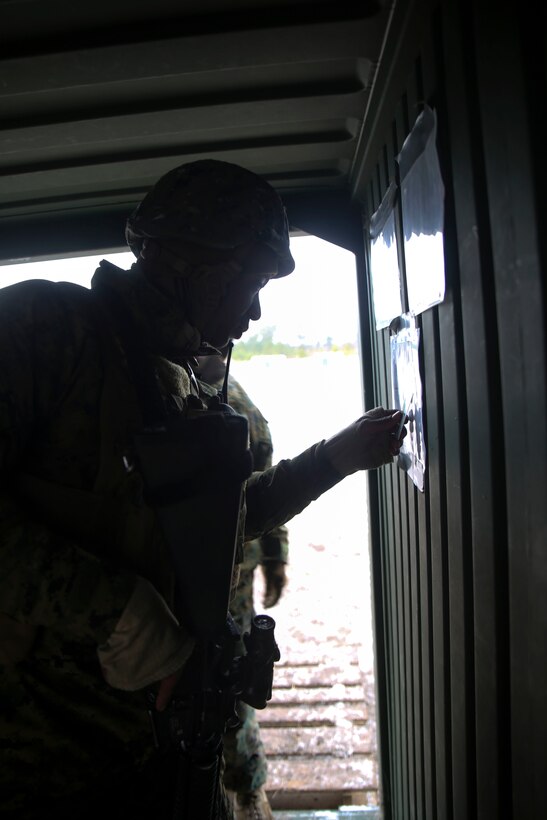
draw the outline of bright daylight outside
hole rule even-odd
[[[269,767],[267,787],[273,809],[335,809],[342,805],[354,807],[355,816],[370,816],[378,801],[374,675],[365,473],[346,478],[288,524],[289,546],[288,584],[277,607],[268,611],[275,619],[281,661],[276,664],[272,702],[259,716]],[[296,268],[292,275],[270,283],[261,294],[262,316],[234,346],[231,371],[269,422],[274,448],[273,462],[292,456],[356,419],[363,412],[361,371],[358,349],[358,314],[354,256],[347,251],[309,235],[290,240]],[[89,284],[99,260],[104,257],[125,269],[134,261],[132,254],[126,253],[16,265],[0,269],[2,287],[30,277]],[[255,607],[262,613],[262,574],[255,572]]]

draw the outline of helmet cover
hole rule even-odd
[[[289,228],[285,209],[279,195],[269,183],[252,172],[235,164],[210,159],[196,161],[176,167],[161,177],[126,221],[126,240],[134,254],[138,257],[144,240],[148,238],[181,240],[220,250],[228,250],[249,243],[260,243],[272,248],[278,259],[278,277],[292,273],[295,265],[289,246]]]

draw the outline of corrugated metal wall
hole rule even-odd
[[[538,20],[520,18],[509,4],[479,3],[414,3],[414,15],[428,15],[395,105],[391,107],[379,154],[360,183],[365,217],[373,215],[396,172],[395,158],[425,102],[435,108],[438,118],[438,147],[446,190],[444,238],[447,292],[443,303],[419,315],[428,471],[424,494],[395,465],[370,475],[382,780],[386,818],[462,819],[473,818],[533,820],[546,816],[547,640],[547,490],[545,292],[541,271],[546,249],[541,204],[545,174],[545,47]],[[366,263],[362,272],[366,405],[392,406],[389,330],[376,331],[370,310]]]

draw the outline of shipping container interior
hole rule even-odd
[[[393,406],[400,339],[414,339],[413,380],[421,394],[415,424],[424,447],[410,459],[368,474],[381,800],[383,820],[451,820],[544,818],[547,771],[547,526],[546,321],[544,195],[547,140],[545,14],[485,0],[340,0],[162,0],[140,4],[123,0],[79,4],[65,0],[15,0],[1,4],[0,103],[0,265],[124,250],[124,219],[161,174],[183,162],[209,157],[236,162],[264,176],[283,196],[292,232],[312,233],[356,253],[365,407]],[[427,280],[432,250],[423,251],[417,266],[409,242],[414,222],[416,236],[441,236],[440,290],[424,301],[416,300],[414,273]],[[378,248],[391,250],[397,307],[380,315]]]

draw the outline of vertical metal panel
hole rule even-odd
[[[545,129],[533,107],[531,89],[544,89],[521,46],[534,39],[525,25],[517,26],[509,3],[499,3],[494,20],[487,0],[442,0],[436,9],[416,2],[414,10],[429,15],[396,105],[388,92],[392,115],[376,170],[376,198],[367,196],[363,208],[371,214],[393,172],[393,159],[424,101],[434,105],[439,118],[438,144],[446,190],[445,229],[446,299],[419,316],[428,461],[425,492],[419,494],[408,478],[393,467],[378,472],[383,525],[376,535],[381,541],[384,600],[386,709],[389,716],[390,804],[395,818],[538,818],[543,815],[546,778],[547,692],[547,458],[545,321],[547,309],[541,264],[547,254],[547,236],[537,232],[540,199],[535,172],[546,169],[542,142],[529,127]],[[372,331],[371,350],[377,375],[373,405],[389,401],[390,371],[388,331]]]
[[[502,695],[504,670],[500,652],[503,624],[499,606],[503,599],[500,568],[506,547],[504,504],[504,464],[495,445],[500,436],[501,418],[491,410],[500,405],[498,347],[498,332],[493,309],[494,295],[490,246],[490,230],[484,178],[484,159],[480,135],[474,69],[474,54],[468,17],[453,7],[446,16],[444,24],[447,115],[450,125],[452,176],[455,208],[454,223],[459,264],[463,331],[463,350],[466,363],[466,394],[469,420],[470,510],[471,540],[473,545],[474,675],[475,700],[476,810],[478,818],[500,817],[508,811],[509,801],[501,796],[507,774],[501,762],[507,735],[503,730],[504,699]]]
[[[393,499],[393,478],[392,471],[382,470],[379,475],[385,501],[384,508],[385,512],[384,531],[387,537],[383,553],[386,566],[386,587],[391,606],[389,621],[389,638],[391,675],[389,673],[389,712],[392,746],[396,752],[390,755],[391,761],[391,777],[393,786],[392,801],[394,817],[402,817],[404,809],[403,788],[402,780],[404,765],[402,758],[401,711],[400,704],[401,691],[404,686],[401,672],[399,651],[400,641],[400,612],[398,608],[397,589],[397,563],[395,551],[394,529],[397,525],[396,516]],[[385,346],[388,335],[387,330],[376,334],[376,338],[379,368],[383,376],[375,404],[389,406],[390,374],[386,362]],[[373,212],[378,207],[391,179],[392,152],[385,145],[379,157],[377,168],[377,195],[371,202]]]
[[[411,711],[413,723],[414,746],[413,750],[415,770],[415,795],[416,817],[422,817],[423,813],[421,809],[424,803],[424,760],[423,737],[423,705],[421,663],[421,623],[419,558],[416,495],[416,489],[409,481],[405,480],[407,499],[408,533],[408,558],[410,582],[410,618],[409,622],[412,638],[413,701]]]
[[[435,772],[436,816],[451,818],[451,767],[449,662],[447,617],[449,600],[447,577],[445,479],[444,442],[442,419],[443,405],[438,333],[438,322],[436,310],[426,311],[421,320],[422,340],[424,360],[424,374],[428,374],[424,381],[424,422],[427,438],[428,468],[425,487],[428,530],[428,546],[431,563],[431,592],[433,671],[433,707],[435,750]]]
[[[424,353],[424,363],[429,357],[429,365],[424,366],[424,377],[434,388],[434,397],[430,405],[430,412],[436,415],[435,421],[442,433],[438,440],[438,472],[434,486],[438,498],[430,497],[431,522],[437,527],[437,542],[433,539],[430,546],[432,553],[433,602],[434,692],[434,713],[436,760],[436,811],[439,816],[454,817],[468,817],[467,812],[458,812],[461,793],[465,794],[465,784],[460,777],[454,783],[454,773],[462,771],[462,760],[454,746],[455,737],[461,737],[461,715],[454,711],[454,690],[462,691],[460,680],[460,643],[454,636],[457,607],[456,596],[460,591],[458,574],[453,572],[458,543],[457,521],[452,513],[458,501],[451,496],[447,473],[452,459],[459,468],[458,414],[455,410],[454,397],[457,392],[453,324],[453,290],[448,278],[446,302],[420,315],[424,351],[432,346],[431,354]],[[438,115],[438,69],[435,57],[433,18],[426,29],[414,70],[409,78],[407,94],[415,119],[425,102],[435,106]],[[445,221],[445,258],[447,253],[446,219]],[[459,475],[454,477],[457,487]],[[435,367],[434,375],[429,369]]]
[[[414,722],[414,686],[412,636],[411,585],[411,578],[409,554],[408,518],[406,487],[406,477],[398,471],[397,477],[398,497],[400,512],[400,530],[399,543],[404,635],[404,673],[406,684],[406,696],[404,705],[406,716],[406,722],[408,782],[408,794],[407,815],[412,819],[416,817],[416,782],[415,767]]]
[[[404,661],[405,695],[404,704],[406,745],[405,749],[407,773],[405,805],[407,817],[415,818],[417,809],[416,796],[416,765],[414,712],[413,627],[411,609],[412,588],[410,567],[413,562],[409,555],[408,511],[407,504],[407,477],[395,469],[397,473],[398,500],[400,509],[400,526],[397,550],[400,556],[400,583],[402,591],[402,601],[403,641],[402,648]],[[402,99],[396,109],[392,132],[392,148],[394,157],[400,151],[405,137],[408,132],[408,116],[406,100]],[[403,235],[400,208],[399,202],[396,221],[396,229],[399,248],[402,248]],[[400,276],[403,283],[403,310],[407,309],[407,299],[404,276]],[[400,268],[404,271],[404,255],[400,254]],[[396,178],[396,167],[392,170]]]
[[[399,789],[397,800],[394,804],[397,810],[396,816],[404,819],[413,816],[409,813],[411,802],[410,794],[408,746],[409,723],[408,719],[410,688],[407,670],[408,647],[407,642],[407,634],[405,577],[401,544],[404,522],[401,507],[401,490],[396,469],[392,467],[384,471],[387,491],[393,506],[393,538],[390,549],[390,561],[392,572],[392,590],[396,616],[394,623],[393,641],[396,654],[394,684],[394,719],[398,741],[397,768],[397,778]],[[381,405],[391,407],[392,399],[390,335],[388,329],[384,329],[381,333],[385,379]],[[394,158],[394,147],[391,143],[383,153],[383,163],[380,175],[383,194],[393,178]]]
[[[422,801],[419,805],[421,809],[420,814],[425,818],[437,817],[436,802],[434,716],[433,663],[433,634],[431,620],[432,595],[431,588],[431,553],[426,524],[426,498],[408,481],[414,495],[417,508],[419,547],[415,554],[421,600],[419,614],[420,668],[419,682],[422,695],[421,710],[423,719],[421,742],[424,769],[423,774],[424,791]],[[425,97],[424,88],[424,72],[431,75],[428,84],[430,91],[435,87],[435,72],[432,59],[423,59],[423,52],[428,53],[431,38],[426,36],[422,41],[422,52],[416,59],[414,75],[414,83],[410,82],[406,95],[409,108],[408,117],[410,123],[412,115],[416,116],[422,108]],[[423,343],[420,348],[420,372],[425,373],[423,349]],[[423,335],[424,329],[420,318],[420,329]]]
[[[419,543],[420,630],[421,646],[420,672],[422,695],[422,708],[423,732],[421,740],[423,751],[423,787],[424,791],[422,807],[424,820],[432,820],[437,816],[436,809],[435,743],[434,728],[433,654],[432,603],[431,558],[429,546],[426,503],[424,495],[415,492],[416,497]]]
[[[412,806],[414,815],[421,818],[423,814],[423,758],[422,691],[420,670],[421,662],[420,646],[421,642],[420,629],[421,611],[417,600],[419,593],[419,554],[416,541],[416,530],[414,524],[414,501],[417,490],[413,484],[405,475],[403,479],[406,487],[407,499],[405,506],[407,517],[407,535],[405,547],[407,556],[406,570],[408,577],[410,604],[408,620],[411,637],[411,666],[409,670],[412,680],[412,704],[409,704],[409,713],[413,720],[413,746],[411,760],[413,764],[409,775],[413,790],[411,797],[415,797]],[[395,121],[398,134],[397,149],[401,149],[404,140],[410,129],[413,117],[418,113],[418,103],[405,92],[402,100],[402,104],[396,113]],[[404,254],[401,254],[401,270],[404,296],[403,301],[405,311],[408,310],[408,295],[406,287],[405,265]],[[403,225],[401,221],[399,234],[401,248],[404,243]]]
[[[468,516],[469,502],[469,464],[466,395],[466,373],[462,345],[462,329],[459,269],[454,222],[451,169],[447,140],[446,113],[443,93],[435,99],[438,118],[438,146],[444,171],[445,195],[445,229],[444,233],[446,297],[438,309],[442,380],[445,453],[446,530],[448,566],[450,679],[452,812],[455,818],[473,817],[475,813],[473,651],[473,608],[471,559],[472,555]],[[426,98],[430,100],[434,90],[426,81],[424,88]],[[430,43],[436,31],[433,27]],[[425,70],[428,60],[423,60]]]
[[[473,816],[467,770],[470,753],[470,713],[472,709],[472,672],[469,668],[473,657],[473,649],[468,639],[468,623],[472,616],[470,610],[467,566],[470,543],[465,537],[461,527],[467,520],[465,491],[467,480],[462,463],[461,453],[467,459],[466,445],[462,442],[463,412],[463,401],[458,376],[459,368],[457,342],[457,309],[448,296],[439,308],[439,324],[441,347],[441,366],[443,373],[443,395],[445,439],[445,469],[447,559],[447,577],[449,592],[450,694],[452,758],[452,809],[454,818]]]
[[[545,100],[532,97],[534,86],[527,85],[523,68],[524,54],[535,41],[528,32],[534,20],[520,33],[512,7],[503,2],[493,22],[484,1],[476,7],[477,79],[484,144],[486,187],[489,203],[499,345],[502,405],[496,409],[498,419],[503,418],[503,448],[505,457],[508,551],[508,589],[501,589],[509,616],[509,639],[511,734],[511,784],[514,817],[539,817],[540,806],[545,809],[547,710],[547,536],[546,499],[547,495],[546,380],[546,302],[544,268],[545,238],[538,235],[538,230],[544,233],[543,191],[535,174],[543,159],[533,155],[530,128]],[[545,40],[535,71],[545,73]]]
[[[373,471],[368,474],[369,505],[371,512],[371,552],[375,621],[375,625],[382,624],[383,641],[377,630],[375,652],[377,687],[384,687],[378,694],[380,750],[382,764],[381,783],[383,808],[386,820],[397,817],[394,801],[399,793],[397,760],[393,752],[399,746],[398,726],[393,708],[396,682],[388,672],[394,652],[394,622],[396,618],[396,608],[391,605],[384,608],[383,601],[393,601],[392,560],[388,546],[392,541],[392,509],[386,494],[386,475],[381,471]],[[366,318],[363,324],[369,327],[368,335],[361,330],[362,356],[364,364],[365,386],[365,407],[370,410],[385,394],[385,370],[381,353],[382,335],[375,332],[370,280],[357,277],[362,306],[365,301]],[[368,197],[373,212],[379,204],[382,195],[378,167],[368,189]]]
[[[392,746],[388,702],[389,682],[386,678],[387,658],[390,652],[389,634],[390,608],[384,609],[382,602],[388,599],[386,576],[385,554],[381,551],[375,552],[376,543],[373,538],[371,545],[371,581],[375,638],[375,668],[376,698],[378,721],[377,739],[379,764],[382,774],[381,779],[382,799],[385,820],[392,820],[391,801],[392,787],[390,750]],[[356,253],[358,298],[361,317],[361,345],[366,344],[365,340],[372,339],[371,324],[373,319],[371,305],[370,285],[366,277],[367,246],[365,241],[362,253]],[[383,512],[383,507],[380,503],[377,471],[368,475],[367,488],[369,500],[370,522],[371,531],[378,532],[380,528],[380,517]],[[376,369],[373,365],[375,357],[371,356],[367,345],[366,353],[362,348],[364,397],[365,408],[375,393]]]

